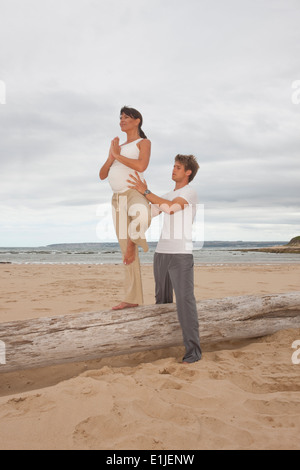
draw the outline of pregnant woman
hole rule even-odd
[[[128,189],[128,183],[129,175],[135,170],[143,179],[143,173],[149,165],[151,150],[151,143],[142,130],[143,119],[141,113],[134,108],[122,107],[120,114],[120,129],[128,135],[125,143],[120,145],[118,136],[112,140],[108,158],[102,167],[99,174],[101,181],[107,178],[113,191],[112,201],[114,225],[122,253],[125,270],[125,295],[123,301],[112,309],[117,310],[134,307],[143,304],[143,294],[138,246],[142,247],[144,251],[148,251],[148,246],[145,235],[151,221],[150,205],[145,197],[134,189]]]

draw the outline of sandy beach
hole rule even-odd
[[[85,362],[0,374],[0,449],[94,449],[117,450],[128,449],[143,450],[252,449],[299,449],[300,407],[300,365],[292,364],[293,342],[300,339],[300,329],[290,329],[262,338],[241,342],[220,344],[204,348],[203,361],[190,365],[182,365],[180,361],[183,351],[183,347],[164,349]],[[122,300],[123,270],[121,265],[25,265],[3,264],[0,268],[0,322],[105,310]],[[195,293],[197,299],[219,298],[231,296],[299,291],[300,265],[245,265],[195,266]],[[154,281],[151,266],[142,265],[145,305],[154,304]]]

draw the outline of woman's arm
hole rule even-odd
[[[133,159],[125,157],[120,154],[121,148],[119,145],[119,139],[115,138],[112,142],[112,153],[115,159],[132,169],[139,172],[144,172],[147,168],[149,164],[151,151],[151,141],[147,139],[143,139],[138,145],[139,145],[140,154],[138,159]]]
[[[115,159],[112,154],[110,149],[109,155],[106,161],[100,170],[99,175],[100,179],[103,180],[107,178],[110,168],[113,163]]]

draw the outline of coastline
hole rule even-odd
[[[296,254],[300,254],[300,246],[295,247],[291,246],[273,246],[271,247],[259,248],[239,249],[235,249],[234,251],[247,252],[251,252],[270,253],[285,253]]]
[[[70,243],[66,244],[50,245],[42,247],[30,247],[0,248],[0,264],[86,264],[107,265],[122,264],[122,255],[118,243],[110,242],[108,243]],[[196,265],[213,265],[249,263],[250,264],[259,264],[300,263],[300,257],[293,252],[280,251],[280,254],[276,252],[268,251],[270,247],[274,246],[283,247],[283,242],[274,243],[270,242],[246,242],[238,241],[234,242],[218,241],[213,242],[205,242],[204,245],[195,242],[193,251],[194,257],[194,261]],[[140,260],[141,264],[152,264],[157,242],[149,242],[149,251],[145,253],[140,249]],[[267,251],[257,251],[255,250],[265,249],[266,247]]]
[[[0,374],[0,449],[87,449],[124,450],[271,449],[300,449],[297,432],[300,416],[300,390],[299,366],[292,363],[292,344],[300,338],[300,329],[281,330],[273,335],[253,340],[222,343],[204,349],[203,361],[187,366],[180,364],[183,351],[182,347],[164,349],[77,363]],[[119,264],[100,265],[6,264],[0,266],[0,322],[105,310],[120,301],[123,282],[123,266]],[[195,296],[200,299],[299,291],[300,264],[255,265],[251,264],[195,266]],[[154,282],[151,264],[141,266],[146,305],[154,304]]]

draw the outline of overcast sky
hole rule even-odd
[[[107,181],[101,182],[98,177],[99,169],[107,157],[111,139],[118,135],[123,142],[126,136],[119,129],[119,110],[124,105],[134,106],[143,114],[145,132],[152,143],[151,161],[145,176],[151,191],[161,195],[173,188],[171,173],[175,154],[196,154],[201,167],[193,185],[197,189],[200,203],[204,205],[205,240],[288,240],[300,233],[300,0],[48,0],[0,0],[1,27],[0,32],[0,153],[0,246],[39,246],[53,243],[115,241],[110,212],[111,189]]]

